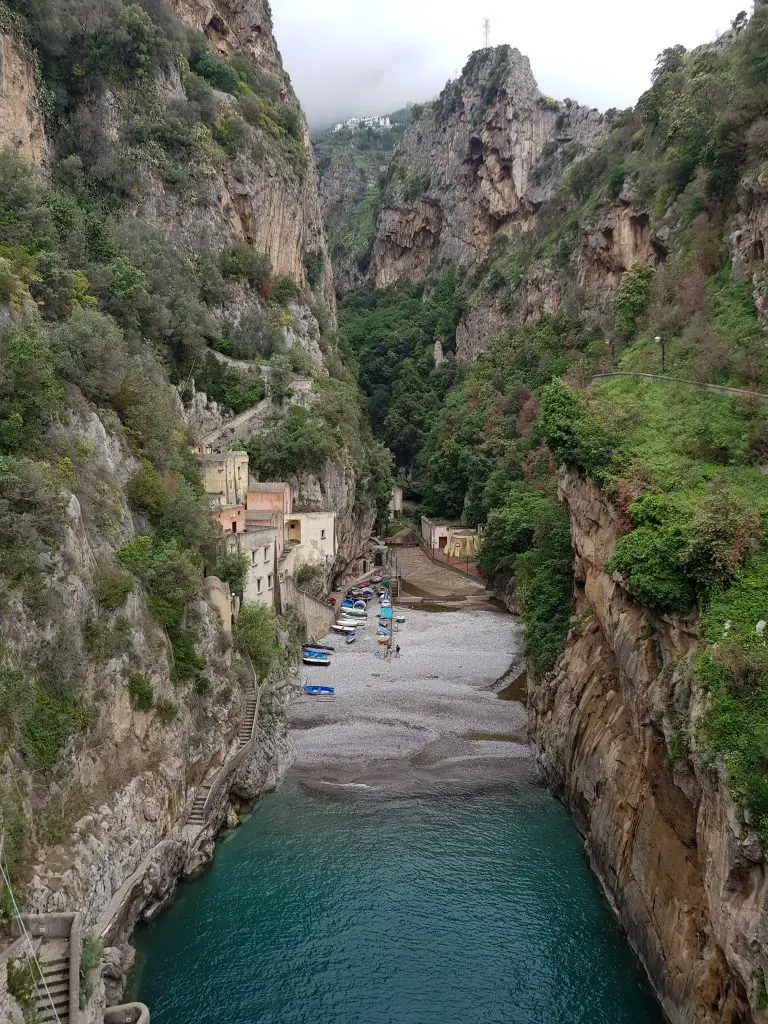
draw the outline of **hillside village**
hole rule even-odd
[[[238,450],[215,453],[194,448],[200,460],[203,484],[211,503],[213,516],[225,532],[228,553],[246,556],[248,561],[246,582],[242,597],[243,602],[265,604],[277,610],[281,608],[281,589],[305,566],[319,570],[324,581],[330,578],[337,552],[336,512],[328,510],[310,512],[294,510],[294,490],[288,482],[258,482],[250,472],[247,452]],[[231,631],[240,599],[231,593],[219,609],[226,630]]]
[[[364,116],[359,118],[355,117],[345,120],[347,121],[337,123],[330,129],[329,134],[336,134],[344,130],[354,130],[366,128],[381,130],[392,130],[392,122],[390,116]]]

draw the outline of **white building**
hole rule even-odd
[[[294,512],[285,520],[285,549],[279,563],[279,573],[281,581],[286,576],[293,576],[299,567],[305,564],[321,566],[329,570],[335,560],[338,548],[336,533],[336,513],[332,511],[299,513]]]
[[[391,120],[389,116],[365,116],[361,118],[354,117],[342,122],[335,124],[330,131],[331,134],[339,132],[345,129],[350,130],[356,130],[360,128],[370,128],[378,130],[392,130]]]

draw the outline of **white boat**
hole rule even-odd
[[[349,626],[342,623],[336,623],[331,626],[331,628],[334,632],[342,634],[348,634],[357,632],[355,626]]]
[[[339,624],[357,629],[365,625],[364,621],[358,619],[346,618],[342,618],[338,620],[338,624]]]

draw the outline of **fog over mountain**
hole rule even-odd
[[[728,29],[733,18],[750,3],[742,0],[647,0],[639,17],[637,7],[616,4],[613,0],[589,0],[577,6],[566,0],[550,0],[548,4],[512,5],[503,0],[488,0],[474,9],[459,0],[400,0],[362,4],[357,0],[274,0],[273,15],[285,62],[313,129],[321,129],[338,120],[360,113],[385,113],[408,102],[432,99],[450,77],[456,77],[470,52],[484,45],[483,17],[491,19],[490,44],[510,43],[529,56],[541,90],[557,98],[571,97],[602,109],[631,105],[648,86],[658,52],[679,42],[691,48]]]

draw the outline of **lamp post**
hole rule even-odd
[[[661,346],[662,375],[665,372],[665,339],[660,336],[655,336],[655,342]]]

